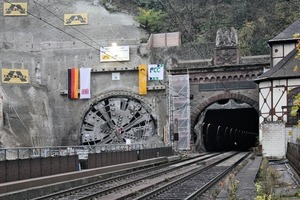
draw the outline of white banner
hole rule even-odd
[[[149,64],[148,67],[148,80],[163,80],[164,78],[164,64]]]
[[[80,99],[87,99],[91,98],[91,93],[90,89],[91,81],[91,68],[80,68]]]
[[[130,60],[129,53],[129,46],[113,46],[111,47],[100,47],[100,62],[113,62],[124,61],[128,61]]]

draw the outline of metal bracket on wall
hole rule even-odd
[[[92,68],[91,73],[95,73],[108,72],[124,71],[138,71],[138,67],[106,67],[108,68],[97,69],[93,69]]]
[[[152,86],[147,86],[147,90],[165,90],[166,88],[166,86],[162,85],[154,85]],[[68,94],[68,90],[60,90],[60,95],[67,95]]]
[[[164,85],[154,85],[152,86],[147,86],[147,90],[165,90],[166,88],[166,86]]]
[[[60,95],[68,95],[68,90],[61,90],[60,93]]]

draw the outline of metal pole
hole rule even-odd
[[[177,151],[178,149],[178,142],[179,138],[178,127],[178,118],[175,118],[174,123],[173,130],[174,130],[173,134],[174,146]]]

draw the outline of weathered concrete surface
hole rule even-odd
[[[26,85],[19,85],[3,84],[0,91],[3,97],[4,127],[0,135],[1,147],[18,146],[73,145],[80,145],[80,128],[84,117],[91,105],[110,96],[123,95],[137,99],[147,106],[157,125],[157,136],[151,142],[162,142],[164,127],[168,127],[168,109],[167,80],[149,83],[147,85],[165,85],[166,89],[148,91],[147,96],[138,96],[138,74],[137,65],[144,64],[162,63],[166,65],[165,76],[190,73],[190,91],[194,99],[191,105],[191,130],[196,124],[198,118],[205,108],[221,99],[237,99],[256,108],[258,99],[258,88],[233,90],[230,95],[224,91],[200,91],[199,87],[203,84],[235,81],[246,81],[255,79],[269,63],[269,57],[241,58],[238,65],[226,66],[214,66],[213,57],[213,44],[200,45],[195,48],[183,45],[179,47],[151,49],[151,54],[144,44],[139,43],[148,39],[148,35],[142,30],[132,16],[120,13],[109,13],[101,6],[97,0],[69,0],[35,1],[29,0],[29,15],[21,17],[10,17],[0,16],[0,68],[21,68],[29,70],[30,84]],[[67,90],[67,69],[72,67],[89,67],[99,72],[94,72],[91,77],[92,99],[88,100],[69,100],[66,95],[60,93]],[[113,41],[130,48],[130,62],[99,63],[99,46],[110,46]],[[89,20],[88,25],[72,26],[63,26],[63,13],[82,13],[87,12]],[[120,72],[120,81],[112,80],[112,72]]]
[[[16,17],[0,16],[0,64],[1,68],[20,68],[29,70],[30,83],[25,85],[13,84],[2,84],[0,93],[3,97],[4,127],[0,135],[1,147],[24,146],[71,145],[80,145],[80,127],[83,116],[91,104],[100,99],[103,94],[117,95],[119,90],[126,94],[131,94],[149,106],[153,115],[157,121],[159,138],[161,138],[166,119],[166,108],[164,91],[150,91],[146,98],[138,95],[138,76],[137,65],[143,63],[148,63],[147,56],[139,57],[140,39],[148,37],[131,16],[119,13],[109,13],[101,5],[94,5],[92,0],[63,0],[44,1],[40,0],[35,2],[30,0],[28,6],[29,16]],[[105,72],[92,73],[92,100],[69,100],[66,95],[62,95],[60,92],[67,89],[67,69],[73,67],[86,67]],[[99,63],[99,46],[110,46],[112,42],[116,42],[120,45],[130,46],[130,62]],[[87,12],[89,20],[88,25],[72,26],[63,26],[63,13],[82,13]],[[120,81],[112,81],[112,74],[116,71],[120,71]]]

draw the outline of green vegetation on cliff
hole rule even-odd
[[[240,48],[243,55],[254,55],[269,54],[269,48],[267,42],[281,32],[291,24],[300,18],[300,5],[299,0],[208,0],[126,0],[126,4],[121,0],[112,1],[124,10],[127,5],[131,12],[135,13],[139,22],[144,25],[145,29],[150,33],[155,33],[177,31],[183,32],[183,42],[189,42],[197,44],[215,42],[216,33],[219,28],[226,27],[233,27],[238,30]]]

